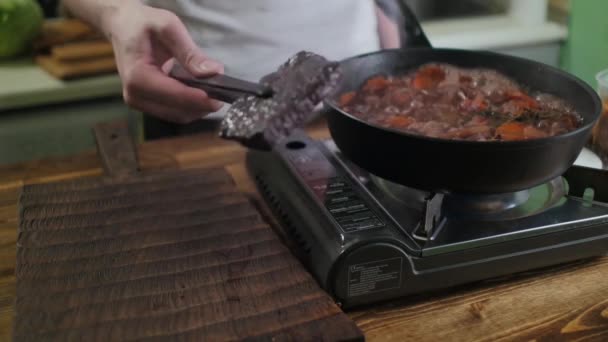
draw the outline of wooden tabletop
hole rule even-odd
[[[348,313],[362,329],[368,341],[494,341],[529,340],[608,341],[608,256],[499,279],[475,283],[439,293],[410,297]],[[17,203],[19,191],[22,185],[102,175],[102,167],[94,150],[73,157],[32,162],[0,167],[0,340],[10,340],[15,290],[15,257],[17,233]],[[243,162],[246,150],[237,144],[218,139],[213,131],[189,137],[147,142],[138,147],[141,168],[145,170],[208,167],[225,167],[234,178],[240,190],[253,200],[262,203]],[[321,126],[310,129],[311,136],[318,138],[328,137],[327,131]]]

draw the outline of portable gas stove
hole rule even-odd
[[[324,289],[346,308],[457,285],[604,254],[608,251],[608,203],[608,182],[603,171],[574,166],[563,176],[529,190],[499,195],[466,195],[430,193],[409,188],[377,178],[346,160],[331,141],[315,141],[299,131],[272,152],[249,152],[248,165],[260,188],[290,237],[298,247],[296,253]]]

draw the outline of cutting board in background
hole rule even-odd
[[[96,340],[100,341],[136,339],[163,340],[170,337],[188,341],[258,340],[263,341],[344,341],[363,340],[360,330],[320,288],[264,221],[245,196],[238,192],[228,173],[223,169],[172,171],[144,174],[137,171],[134,149],[125,143],[126,125],[97,130],[99,149],[107,173],[114,176],[24,187],[20,200],[20,223],[16,266],[17,292],[14,337],[20,341],[56,340]]]
[[[110,73],[116,73],[117,69],[114,57],[112,45],[100,34],[90,26],[81,21],[74,19],[55,19],[46,21],[42,28],[42,32],[34,44],[36,51],[36,61],[39,66],[54,77],[63,80],[93,76]]]
[[[109,73],[114,73],[116,70],[116,64],[113,56],[101,57],[89,59],[78,59],[66,61],[57,59],[52,56],[38,56],[36,59],[37,64],[47,72],[58,79],[67,80],[89,76],[94,76]]]
[[[0,61],[0,85],[0,111],[5,111],[66,102],[108,97],[121,97],[122,93],[121,80],[116,72],[102,73],[67,81],[56,77],[41,68],[35,61],[34,56],[24,57],[17,59]],[[101,39],[100,35],[92,31],[90,27],[79,21],[72,21],[64,19],[51,19],[46,21],[42,36],[34,43],[37,54],[50,54],[53,46],[61,47],[69,42],[87,43]]]
[[[10,82],[0,81],[0,111],[16,110],[38,106],[107,97],[122,97],[122,85],[118,74],[112,73],[66,81],[54,77],[37,65],[32,58],[23,58],[18,60],[0,62],[0,80],[10,80]]]

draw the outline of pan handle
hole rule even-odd
[[[432,45],[426,35],[419,21],[405,0],[376,0],[377,6],[392,20],[397,24],[399,31],[401,47],[423,47],[432,48]]]

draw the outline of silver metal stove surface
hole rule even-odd
[[[563,177],[558,178],[529,190],[513,194],[488,196],[484,197],[448,194],[443,198],[442,215],[445,219],[436,221],[442,226],[434,228],[421,243],[423,255],[436,255],[460,250],[485,246],[509,240],[528,238],[574,228],[608,223],[608,205],[575,197],[568,196],[567,182]],[[432,198],[431,194],[388,182],[366,172],[342,156],[332,141],[325,141],[324,144],[342,166],[383,207],[385,211],[403,231],[420,241],[420,230],[424,224],[426,200]]]

